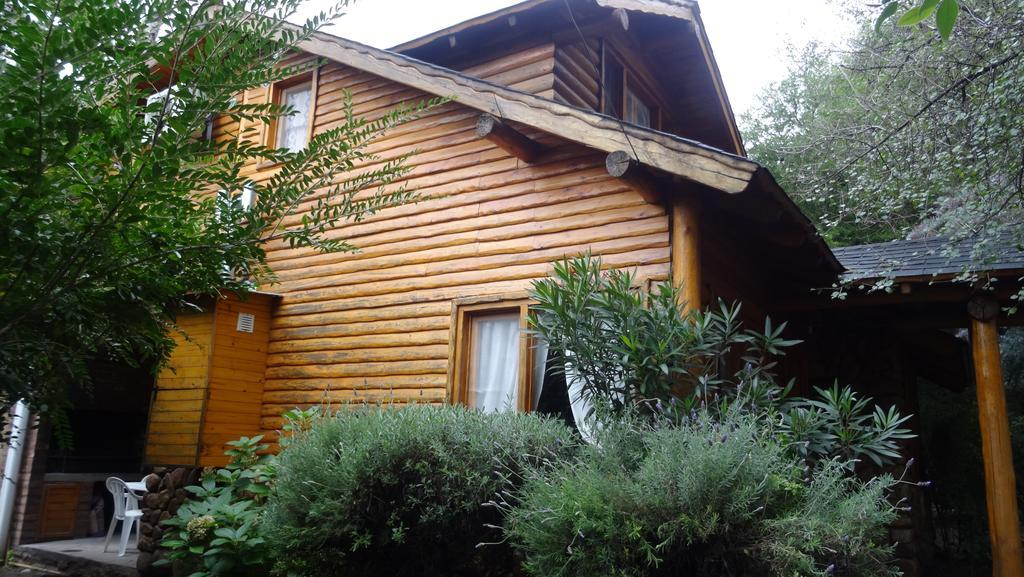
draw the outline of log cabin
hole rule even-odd
[[[545,358],[523,339],[531,282],[547,276],[555,260],[589,251],[610,267],[631,267],[643,283],[666,281],[683,286],[687,307],[739,299],[755,324],[766,315],[791,320],[792,335],[807,342],[785,368],[802,382],[820,384],[837,378],[913,414],[920,380],[957,390],[976,384],[980,406],[994,553],[1003,575],[1019,575],[1020,548],[1012,463],[995,336],[999,323],[1020,323],[1000,310],[1020,283],[1024,254],[1009,251],[1005,264],[977,272],[984,279],[1002,279],[999,291],[977,291],[977,284],[948,282],[960,272],[926,263],[896,271],[894,292],[856,292],[840,302],[819,291],[850,274],[869,287],[893,253],[907,263],[922,254],[918,247],[897,244],[832,250],[767,169],[747,157],[695,0],[529,0],[385,50],[319,32],[307,39],[292,62],[318,58],[320,64],[307,73],[242,95],[243,102],[291,102],[302,114],[252,128],[216,118],[213,135],[295,147],[342,121],[344,94],[350,93],[356,114],[372,119],[399,105],[439,96],[451,100],[386,134],[372,146],[383,162],[412,151],[407,185],[419,192],[418,202],[390,208],[329,233],[359,247],[359,252],[326,254],[276,243],[266,247],[278,281],[241,298],[229,294],[180,315],[177,324],[188,332],[154,382],[132,373],[107,375],[97,389],[134,384],[145,400],[121,398],[107,409],[138,415],[117,449],[133,457],[124,463],[70,465],[49,453],[45,427],[29,431],[12,537],[15,544],[85,535],[96,481],[112,473],[140,475],[155,468],[178,485],[197,467],[223,465],[225,443],[242,435],[263,434],[273,440],[283,412],[297,406],[361,403],[461,403],[486,409],[536,410],[546,402]],[[925,519],[916,516],[893,533],[900,542],[918,542]],[[246,171],[255,182],[272,177],[276,167],[253,163]],[[903,560],[909,571],[926,561],[923,546]],[[949,331],[970,326],[973,353]],[[146,503],[155,520],[169,504]]]

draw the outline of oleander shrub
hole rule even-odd
[[[646,291],[633,270],[605,269],[600,258],[583,255],[555,263],[550,278],[535,281],[530,292],[536,303],[530,322],[535,337],[548,344],[549,366],[574,377],[581,397],[592,407],[585,429],[618,419],[630,412],[658,421],[678,422],[702,406],[712,418],[737,406],[764,421],[764,426],[778,433],[780,442],[813,466],[817,461],[839,458],[851,472],[860,462],[869,460],[880,468],[900,462],[900,442],[915,436],[903,426],[909,418],[892,407],[884,409],[848,386],[815,387],[816,394],[811,399],[791,395],[793,382],[780,379],[777,363],[787,350],[801,342],[783,337],[787,326],[764,319],[763,328],[748,329],[742,320],[741,304],[718,302],[716,306],[687,312],[680,308],[681,287],[656,282]]]
[[[789,453],[761,421],[735,411],[725,418],[709,418],[705,414],[680,425],[660,426],[629,418],[601,429],[596,443],[581,450],[577,458],[531,472],[517,494],[498,501],[506,516],[505,536],[523,556],[526,571],[539,577],[639,577],[814,576],[818,575],[875,576],[896,574],[889,563],[892,551],[887,543],[887,526],[896,516],[896,508],[886,500],[887,489],[896,481],[885,476],[865,482],[851,478],[840,460],[821,461],[810,470],[802,459]]]
[[[275,489],[268,502],[262,525],[263,537],[277,558],[276,572],[289,575],[358,577],[362,576],[511,575],[518,565],[509,546],[502,543],[501,510],[486,505],[503,492],[512,491],[527,472],[545,462],[566,458],[577,450],[572,431],[556,421],[529,414],[477,412],[460,407],[411,406],[404,408],[361,408],[345,410],[319,422],[300,435],[278,457]]]

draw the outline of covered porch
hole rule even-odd
[[[1024,281],[1024,254],[1008,238],[999,259],[964,277],[973,248],[969,243],[951,247],[943,238],[893,242],[836,249],[835,254],[848,270],[846,280],[853,284],[841,300],[827,293],[788,302],[781,307],[784,316],[804,326],[814,362],[827,366],[816,372],[842,379],[862,380],[857,386],[880,400],[895,400],[906,412],[920,414],[918,382],[928,382],[949,390],[960,391],[973,386],[976,395],[986,501],[988,534],[992,555],[992,575],[998,577],[1024,576],[1017,489],[1000,351],[1000,332],[1007,327],[1024,326],[1024,311],[1013,313],[1010,308],[1021,304],[1017,297]],[[910,548],[925,570],[934,544],[933,534],[919,529],[913,536],[918,545]],[[931,508],[927,492],[910,500],[915,507]],[[927,453],[919,440],[910,452],[917,454]],[[914,524],[931,511],[913,512]],[[910,474],[926,474],[919,463]]]

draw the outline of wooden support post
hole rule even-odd
[[[700,205],[697,198],[683,193],[672,199],[671,208],[671,272],[673,286],[682,287],[681,296],[685,311],[698,310],[702,307],[702,274],[700,252],[700,236],[699,221]]]
[[[479,117],[476,127],[476,135],[481,138],[486,138],[513,156],[527,163],[532,163],[540,153],[540,148],[538,144],[490,114],[483,114]]]
[[[1000,356],[997,320],[999,315],[999,302],[989,295],[976,295],[969,303],[968,311],[971,317],[971,340],[983,453],[988,516],[993,565],[993,577],[1020,577],[1024,576],[1016,485]]]
[[[606,169],[610,175],[620,179],[641,195],[649,204],[661,204],[660,188],[657,183],[633,158],[627,151],[614,151],[606,157]]]

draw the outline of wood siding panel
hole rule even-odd
[[[478,64],[463,68],[462,72],[478,78],[534,94],[543,94],[553,88],[554,78],[553,72],[555,64],[554,60],[555,46],[551,41],[509,53]]]
[[[192,465],[196,463],[202,410],[205,401],[208,382],[211,350],[213,342],[214,314],[211,310],[205,312],[180,314],[175,321],[182,332],[172,333],[176,345],[167,364],[157,376],[155,395],[150,411],[145,460],[148,464],[175,465]]]
[[[224,466],[228,460],[224,453],[226,443],[242,436],[251,436],[259,433],[272,305],[272,297],[252,293],[244,303],[232,295],[218,302],[214,327],[214,347],[210,365],[210,376],[201,436],[199,464],[203,466]],[[239,314],[250,314],[254,316],[253,333],[236,330]]]

